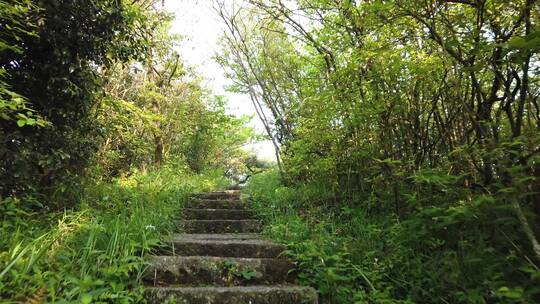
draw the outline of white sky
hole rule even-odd
[[[259,132],[263,133],[264,129],[262,124],[255,114],[255,110],[247,95],[230,93],[225,91],[225,86],[231,82],[225,78],[223,69],[211,58],[220,50],[217,42],[221,34],[224,30],[224,26],[215,12],[211,8],[212,0],[165,0],[165,8],[176,15],[172,28],[173,33],[182,35],[184,38],[178,50],[186,62],[190,65],[195,66],[196,71],[205,77],[206,81],[205,85],[212,89],[215,94],[223,95],[227,98],[228,102],[227,112],[234,115],[239,116],[247,114],[254,115],[251,125],[255,127]],[[275,159],[274,150],[270,141],[266,141],[250,145],[257,153],[260,158],[271,159]],[[235,0],[229,0],[231,3]]]

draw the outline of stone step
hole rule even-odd
[[[247,208],[247,204],[239,200],[220,200],[198,199],[192,199],[187,202],[185,207],[193,209],[230,209],[243,210]]]
[[[149,283],[155,286],[162,286],[170,284],[177,284],[193,286],[202,285],[227,286],[236,286],[262,284],[276,284],[292,282],[292,277],[289,273],[293,266],[287,259],[253,258],[210,257],[206,256],[154,256],[150,258],[151,265],[145,273],[144,280]]]
[[[240,191],[236,190],[224,190],[226,191],[221,191],[209,192],[193,194],[192,197],[196,198],[207,199],[238,199],[240,196]]]
[[[258,220],[182,220],[177,222],[177,226],[183,231],[187,233],[256,233],[261,231],[261,222]]]
[[[164,255],[201,256],[237,257],[254,258],[277,258],[286,248],[286,246],[265,240],[256,234],[250,233],[246,234],[175,234],[169,242],[169,247],[161,252]]]
[[[153,287],[145,289],[146,297],[149,303],[164,303],[169,302],[191,304],[318,304],[317,294],[314,289],[308,287],[288,286],[248,286],[246,287]]]
[[[255,212],[251,210],[233,209],[205,209],[183,208],[183,214],[186,219],[213,220],[212,219],[238,220],[247,219],[251,219],[255,218]]]
[[[252,240],[262,240],[263,238],[261,234],[257,233],[233,233],[211,234],[179,234],[174,234],[174,237],[187,238],[195,240]]]

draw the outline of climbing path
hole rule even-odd
[[[145,276],[147,300],[151,303],[223,304],[317,304],[317,294],[312,288],[292,285],[294,278],[288,273],[292,266],[287,259],[280,257],[280,253],[285,250],[285,246],[263,239],[260,234],[261,224],[254,214],[240,198],[240,192],[235,190],[201,193],[192,197],[183,212],[183,220],[179,221],[178,226],[183,233],[174,235],[169,250],[162,255],[154,256],[150,259],[152,264]]]

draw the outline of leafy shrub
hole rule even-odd
[[[287,255],[296,263],[299,282],[317,288],[321,294],[321,303],[535,303],[540,296],[540,273],[526,247],[520,247],[524,239],[516,219],[506,203],[495,196],[473,193],[459,185],[461,179],[430,171],[419,173],[408,187],[400,186],[401,193],[412,206],[409,212],[400,217],[394,213],[370,205],[387,203],[376,196],[366,200],[334,202],[331,191],[315,183],[284,187],[277,172],[271,171],[253,176],[246,190],[259,213],[266,222],[265,231],[267,235],[288,245]]]
[[[89,1],[0,1],[2,30],[0,37],[0,114],[0,195],[5,196],[29,194],[30,192],[51,195],[58,185],[69,183],[74,175],[81,175],[99,145],[99,126],[91,114],[97,102],[101,88],[102,76],[98,71],[112,62],[141,57],[148,47],[143,34],[150,26],[137,4],[111,0]]]
[[[0,232],[0,298],[14,302],[28,299],[41,291],[46,300],[57,303],[87,303],[104,302],[125,303],[142,301],[141,275],[146,266],[144,256],[160,246],[160,236],[172,230],[173,221],[189,194],[196,191],[207,191],[228,184],[217,170],[198,175],[178,170],[177,166],[167,165],[161,170],[136,172],[129,177],[117,179],[112,183],[87,183],[76,208],[60,213],[54,213],[44,216],[26,208],[30,204],[9,198],[1,200],[2,213]]]

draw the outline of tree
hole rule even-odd
[[[58,183],[68,181],[70,175],[81,173],[97,147],[95,140],[98,130],[90,114],[98,99],[101,79],[100,69],[117,60],[124,61],[133,57],[142,56],[148,46],[142,33],[151,29],[151,25],[142,12],[149,3],[136,1],[132,3],[105,0],[99,1],[35,1],[32,6],[26,1],[19,1],[6,9],[6,3],[2,2],[2,13],[7,12],[2,33],[2,45],[7,45],[0,54],[0,69],[10,77],[5,82],[10,91],[18,94],[14,100],[18,102],[18,120],[2,120],[1,129],[2,147],[0,151],[0,192],[2,196],[21,194],[28,190],[54,191]],[[40,118],[49,122],[48,126],[35,129],[25,125],[42,124]],[[28,110],[19,96],[23,96],[32,103],[32,110]],[[25,121],[21,121],[21,115],[26,115]],[[15,15],[17,21],[8,18]]]
[[[332,207],[357,208],[427,227],[438,226],[423,217],[429,213],[431,218],[449,218],[444,235],[438,231],[428,236],[449,242],[443,250],[466,255],[467,249],[451,240],[458,235],[472,244],[494,248],[501,262],[507,254],[506,245],[521,252],[519,265],[528,265],[535,256],[534,268],[540,258],[538,211],[535,201],[540,143],[539,77],[534,62],[538,62],[538,24],[540,8],[538,1],[322,1],[248,0],[243,7],[221,14],[230,31],[224,35],[225,47],[221,59],[237,87],[248,93],[266,110],[263,120],[270,128],[266,131],[279,141],[281,161],[289,183],[298,185],[313,184],[329,190]],[[494,229],[506,233],[506,241],[488,240],[486,245],[479,242]],[[287,136],[279,137],[278,123],[284,115],[288,118]],[[509,270],[499,269],[511,282],[514,274]],[[478,218],[459,218],[458,211]],[[484,203],[487,196],[492,205],[474,208]],[[502,224],[510,217],[514,226]],[[453,298],[448,298],[447,302],[460,302]]]

